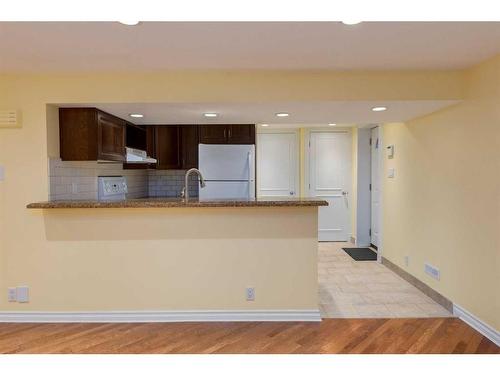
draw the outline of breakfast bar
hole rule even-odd
[[[43,216],[44,235],[51,247],[44,259],[47,275],[45,282],[49,284],[64,280],[58,294],[50,297],[50,305],[44,306],[48,298],[37,298],[35,289],[32,294],[38,310],[108,311],[137,312],[155,314],[155,320],[172,320],[172,314],[182,320],[225,320],[319,320],[317,265],[318,207],[328,205],[322,200],[305,198],[234,200],[200,200],[195,197],[186,203],[183,199],[157,198],[144,198],[119,201],[51,201],[28,204],[31,214]],[[50,259],[55,256],[65,258],[73,266],[55,271]]]

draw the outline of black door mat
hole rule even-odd
[[[369,248],[343,248],[344,251],[355,260],[358,261],[376,261],[377,259],[377,253],[371,249]]]

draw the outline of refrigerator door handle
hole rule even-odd
[[[252,159],[252,152],[248,152],[248,198],[251,199],[253,198],[252,189],[252,170],[253,166]]]
[[[248,154],[248,199],[253,199],[254,195],[254,176],[253,155],[252,151],[249,151]]]

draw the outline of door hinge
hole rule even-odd
[[[379,140],[377,137],[376,141],[376,145],[375,148],[378,149],[379,147]]]
[[[372,185],[370,182],[369,187],[370,192],[372,189]]]
[[[369,144],[371,147],[372,143],[372,138],[370,138],[369,140]]]
[[[311,147],[311,143],[309,139],[308,145],[309,149]]]
[[[309,186],[308,184],[310,190],[311,186],[309,183]]]
[[[371,237],[372,232],[371,227],[369,230],[369,234]]]

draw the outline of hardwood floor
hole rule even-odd
[[[100,323],[34,324],[0,323],[0,353],[7,353],[496,353],[500,353],[499,347],[458,319],[451,318],[408,319],[325,319],[320,323],[264,322],[220,323]]]

